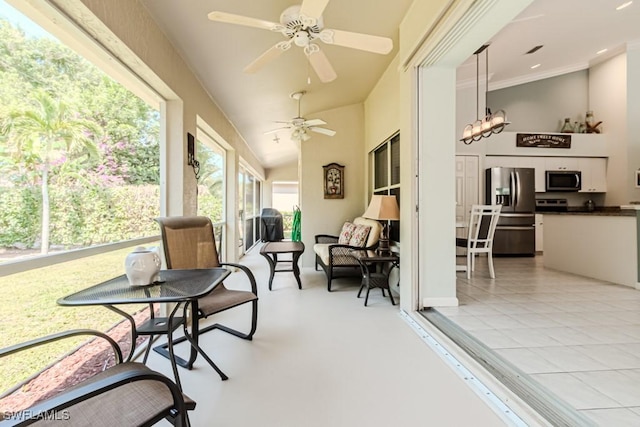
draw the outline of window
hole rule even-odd
[[[395,134],[373,151],[371,157],[373,165],[372,166],[373,175],[372,180],[373,186],[372,193],[379,195],[395,195],[398,203],[400,205],[400,138],[399,134]],[[391,221],[389,235],[391,241],[400,242],[399,227],[399,221]]]
[[[204,216],[209,217],[213,223],[215,236],[220,258],[225,259],[225,251],[226,245],[221,243],[226,241],[225,236],[225,202],[225,150],[217,144],[211,136],[198,127],[197,134],[197,146],[196,155],[200,166],[198,182],[197,199],[197,214]]]
[[[239,254],[241,255],[261,239],[260,218],[260,214],[262,207],[262,183],[260,179],[245,166],[241,165],[238,175],[239,225],[240,236],[239,247]]]
[[[0,4],[0,100],[0,124],[10,131],[3,136],[0,148],[0,205],[4,206],[0,214],[0,247],[19,248],[25,255],[46,254],[158,235],[157,226],[152,219],[159,215],[159,146],[160,104],[150,105],[108,76],[97,67],[5,4]]]

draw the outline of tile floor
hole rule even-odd
[[[551,270],[544,269],[542,255],[534,258],[496,258],[494,262],[497,278],[491,281],[484,260],[480,259],[470,281],[463,272],[457,274],[457,293],[460,303],[459,307],[437,309],[443,314],[502,357],[600,426],[640,426],[640,292],[627,287]]]

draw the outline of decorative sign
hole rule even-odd
[[[553,148],[571,148],[571,135],[559,134],[522,134],[518,133],[516,136],[516,147]]]
[[[324,174],[324,199],[344,199],[344,166],[336,163],[331,163],[323,166]]]

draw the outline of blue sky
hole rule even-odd
[[[24,31],[27,36],[38,37],[36,38],[45,37],[54,38],[51,35],[14,8],[8,4],[4,0],[0,0],[0,17],[7,20]]]

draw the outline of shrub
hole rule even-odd
[[[125,240],[158,234],[158,228],[153,219],[159,215],[159,187],[150,185],[101,188],[67,187],[50,186],[51,214],[51,246],[81,247]],[[0,202],[4,208],[0,211],[0,246],[9,247],[33,247],[39,239],[41,215],[41,206],[40,189],[36,187],[8,188],[0,189]]]

